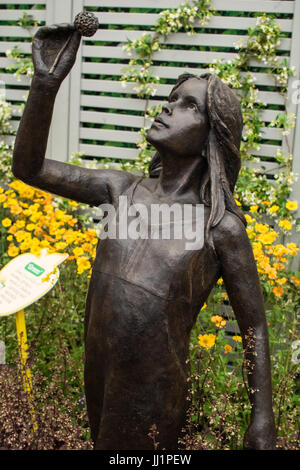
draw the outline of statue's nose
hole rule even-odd
[[[172,108],[170,103],[166,102],[165,102],[162,107],[162,111],[166,113],[167,114],[172,114]]]

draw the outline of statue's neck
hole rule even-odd
[[[155,193],[161,197],[169,197],[172,199],[191,196],[189,198],[198,200],[200,191],[201,181],[207,167],[206,159],[202,157],[177,157],[173,155],[163,155],[162,160],[162,170],[159,177]]]

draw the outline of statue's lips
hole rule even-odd
[[[166,127],[170,127],[159,117],[157,117],[156,119],[155,117],[154,123],[159,123]]]

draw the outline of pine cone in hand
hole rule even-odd
[[[74,27],[82,34],[80,35],[90,37],[95,34],[99,26],[99,23],[97,17],[91,12],[84,11],[76,15],[74,22]]]

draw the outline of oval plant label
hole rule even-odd
[[[27,307],[39,299],[49,291],[55,284],[59,277],[59,270],[57,266],[70,256],[63,253],[48,253],[45,249],[39,257],[30,253],[26,253],[18,256],[10,261],[0,272],[0,317],[9,315],[17,312]]]

